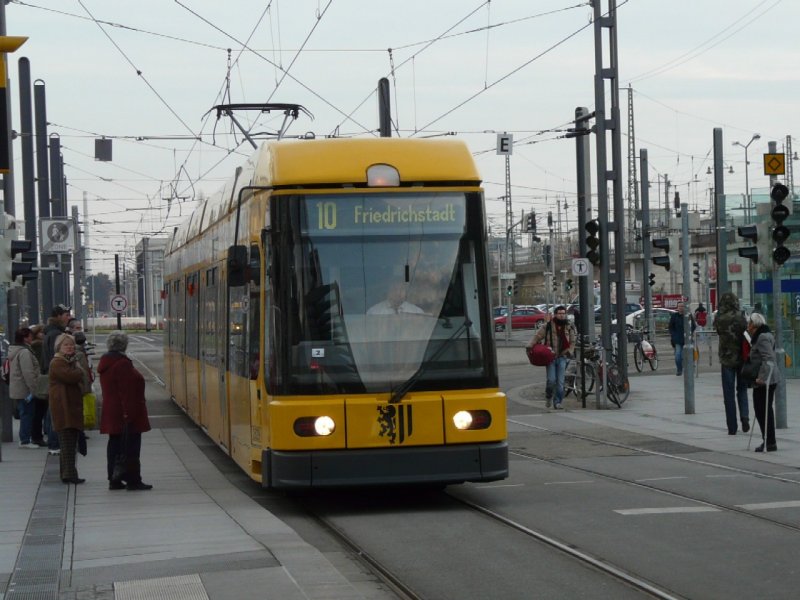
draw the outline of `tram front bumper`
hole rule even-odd
[[[444,446],[318,451],[286,451],[264,450],[262,456],[263,474],[262,483],[264,487],[281,489],[293,488],[428,484],[454,484],[468,481],[481,482],[501,480],[508,476],[508,443],[501,442]]]

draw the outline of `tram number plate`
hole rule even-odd
[[[324,358],[325,356],[325,349],[323,348],[312,348],[311,353],[312,358]]]

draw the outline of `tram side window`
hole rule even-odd
[[[198,358],[198,343],[199,339],[198,330],[198,314],[199,302],[198,273],[193,273],[187,277],[186,286],[187,297],[186,300],[186,346],[185,351],[186,355],[192,358]]]
[[[229,370],[236,375],[252,379],[258,378],[260,355],[259,351],[260,319],[261,308],[260,301],[260,253],[257,245],[252,245],[250,249],[249,270],[252,280],[242,286],[229,287],[229,331],[228,360]]]
[[[216,364],[216,342],[217,324],[216,322],[217,310],[216,304],[217,300],[217,267],[206,270],[206,283],[203,293],[203,308],[201,311],[203,338],[202,342],[203,348],[203,357],[206,363]]]

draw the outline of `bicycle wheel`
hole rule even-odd
[[[644,361],[645,359],[643,350],[641,344],[637,343],[634,347],[634,353],[633,351],[634,358],[634,362],[637,372],[642,372],[644,365]]]
[[[594,366],[590,363],[586,363],[584,366],[584,372],[585,384],[584,388],[586,393],[593,391],[596,381],[596,376]],[[580,381],[580,378],[577,379]]]
[[[564,383],[564,397],[567,397],[569,394],[574,393],[577,395],[576,387],[578,382],[578,374],[576,370],[573,369],[574,361],[571,361],[568,366],[565,372]]]
[[[617,406],[621,407],[628,398],[630,391],[629,381],[625,378],[624,378],[616,365],[610,365],[608,373],[609,387],[609,397]],[[612,399],[612,392],[614,397]]]
[[[651,370],[654,371],[658,369],[658,355],[655,346],[653,346],[652,351],[652,356],[648,360]]]

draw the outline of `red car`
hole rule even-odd
[[[544,322],[546,313],[534,308],[517,308],[512,311],[511,318],[512,330],[527,329],[534,329],[540,327]],[[495,331],[505,331],[507,322],[507,315],[499,316],[494,319]]]

